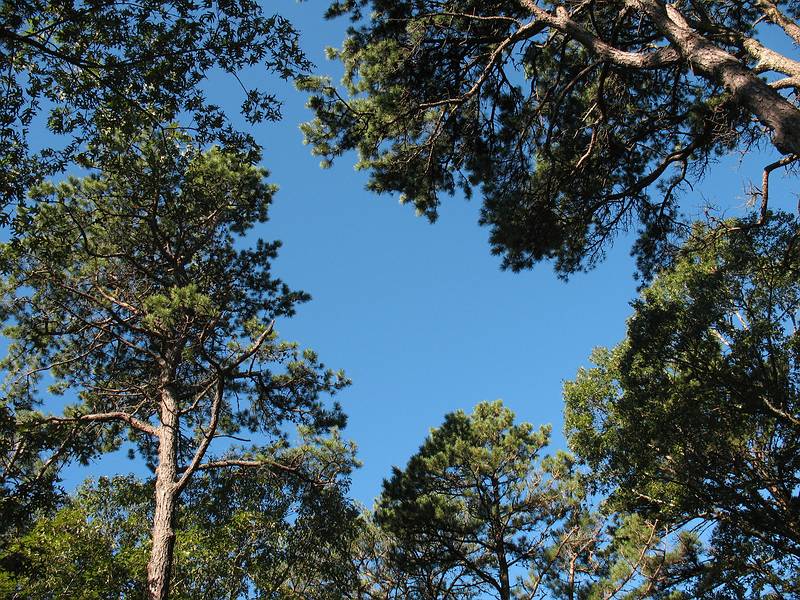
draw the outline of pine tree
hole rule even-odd
[[[292,290],[269,272],[280,243],[259,241],[252,247],[242,247],[241,237],[256,224],[263,223],[275,188],[265,182],[265,171],[253,165],[252,155],[212,148],[201,152],[190,138],[168,128],[132,140],[120,136],[93,150],[98,160],[91,175],[36,187],[34,209],[20,209],[18,219],[26,225],[17,239],[0,247],[3,270],[9,274],[3,283],[0,299],[10,345],[5,360],[5,413],[12,426],[4,434],[6,447],[27,449],[18,458],[31,458],[19,472],[33,486],[69,459],[89,460],[128,441],[154,471],[152,543],[147,570],[149,598],[167,598],[174,549],[176,516],[182,496],[196,475],[212,470],[257,471],[312,479],[317,486],[335,485],[352,463],[352,450],[331,451],[328,461],[309,470],[306,455],[320,444],[342,445],[336,436],[323,441],[329,430],[344,425],[345,419],[338,405],[327,408],[322,398],[348,384],[343,374],[326,370],[313,352],[276,339],[275,320],[291,316],[308,295]],[[249,431],[258,436],[253,447],[226,450],[223,441]],[[49,407],[58,394],[68,400],[62,415],[39,412],[43,401]],[[5,503],[20,505],[19,487],[5,488]],[[299,426],[302,444],[292,445],[291,424]],[[4,475],[17,468],[12,459]]]

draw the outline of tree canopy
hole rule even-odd
[[[553,461],[552,470],[535,468],[539,453],[548,441],[548,429],[536,431],[528,424],[514,425],[512,413],[498,402],[479,404],[471,416],[458,412],[447,415],[442,426],[434,430],[404,471],[397,468],[386,482],[376,512],[376,522],[398,537],[396,557],[410,573],[438,570],[438,577],[418,577],[419,587],[413,597],[428,598],[461,598],[484,591],[494,597],[509,600],[520,585],[515,580],[514,573],[531,565],[556,533],[557,525],[569,512],[569,497],[562,493],[558,469],[570,468]]]
[[[203,143],[217,141],[241,148],[255,145],[252,135],[236,131],[221,108],[208,100],[203,81],[213,73],[226,73],[242,86],[242,112],[252,122],[280,118],[280,101],[269,91],[245,86],[238,74],[253,66],[287,79],[305,71],[311,66],[298,45],[299,36],[291,24],[281,16],[265,14],[259,1],[181,0],[177,2],[108,0],[67,2],[47,0],[4,2],[0,10],[0,57],[4,66],[0,78],[0,205],[24,201],[30,186],[66,167],[74,157],[89,152],[88,143],[114,129],[132,136],[144,125],[153,128],[183,117],[183,124]],[[44,129],[57,136],[42,142]]]
[[[184,135],[167,129],[131,140],[123,137],[96,152],[105,162],[103,169],[84,178],[35,188],[36,210],[20,209],[20,221],[28,224],[18,238],[0,247],[4,279],[0,301],[11,343],[2,366],[7,375],[4,391],[4,410],[13,423],[9,448],[28,448],[28,431],[48,430],[46,439],[34,433],[33,459],[18,471],[33,481],[75,455],[84,460],[129,441],[155,473],[155,507],[148,581],[151,597],[166,597],[174,540],[175,511],[180,496],[196,473],[216,469],[263,469],[314,478],[318,485],[335,485],[352,463],[352,450],[334,437],[326,443],[342,446],[325,467],[309,474],[305,469],[307,443],[293,447],[291,425],[299,426],[303,439],[318,439],[346,421],[338,405],[327,407],[322,398],[348,384],[343,374],[326,370],[311,350],[300,352],[295,344],[278,341],[273,329],[274,319],[290,316],[307,295],[292,290],[269,272],[279,244],[260,241],[252,248],[237,248],[237,239],[257,223],[265,222],[274,187],[264,182],[265,171],[253,165],[250,155],[216,149],[202,152]],[[40,404],[54,395],[66,395],[64,415],[39,414]],[[249,432],[258,436],[254,446],[228,450],[217,440],[245,439]],[[21,488],[10,486],[9,506],[19,505]],[[5,471],[17,468],[11,459]]]
[[[341,49],[330,52],[344,64],[344,93],[311,71],[292,24],[254,0],[74,0],[21,0],[0,6],[0,229],[0,314],[5,340],[0,399],[0,595],[12,598],[237,598],[395,600],[495,598],[720,600],[793,597],[800,594],[800,341],[797,329],[800,219],[776,210],[768,188],[772,172],[800,165],[800,63],[788,46],[800,44],[800,3],[787,0],[563,0],[331,0],[328,17],[349,15],[352,24]],[[619,232],[638,229],[634,250],[646,281],[622,344],[593,353],[593,365],[565,384],[566,426],[572,452],[545,455],[551,429],[520,422],[499,400],[448,414],[403,468],[394,468],[371,512],[347,499],[356,448],[339,436],[347,418],[332,397],[349,384],[343,373],[327,369],[315,352],[281,339],[276,328],[310,297],[274,277],[272,265],[281,244],[250,237],[266,222],[273,195],[254,135],[238,130],[208,88],[211,78],[226,76],[241,87],[243,116],[249,123],[280,119],[280,100],[270,91],[245,85],[257,67],[309,90],[315,119],[302,130],[325,164],[354,149],[374,192],[395,192],[433,221],[446,194],[482,195],[481,223],[490,227],[492,251],[513,271],[551,259],[561,277],[594,265]],[[770,153],[748,217],[691,225],[681,213],[680,197],[722,155],[759,148]],[[125,449],[150,475],[101,477],[68,494],[58,485],[61,468]]]
[[[170,597],[175,599],[228,598],[341,598],[354,586],[355,574],[348,561],[348,545],[353,538],[356,513],[345,496],[346,487],[319,487],[307,479],[261,470],[246,471],[218,470],[197,477],[184,496],[176,518],[176,543]],[[54,598],[67,597],[121,599],[145,598],[145,584],[153,515],[152,482],[118,476],[85,483],[64,506],[52,515],[42,515],[31,529],[8,543],[0,556],[0,592],[4,598]],[[319,459],[330,459],[321,452]]]
[[[749,555],[758,556],[749,567],[756,570],[774,565],[772,579],[786,586],[783,593],[796,593],[800,541],[798,517],[800,474],[798,375],[799,364],[797,320],[800,298],[798,285],[797,218],[778,213],[762,228],[729,224],[726,236],[699,226],[673,268],[662,272],[635,303],[626,339],[613,350],[598,349],[592,356],[596,366],[579,372],[575,380],[565,385],[567,431],[571,446],[611,492],[616,506],[677,523],[699,519],[717,525],[720,547],[730,548],[729,563]]]
[[[376,504],[374,520],[385,535],[378,538],[379,560],[372,562],[367,573],[374,584],[362,598],[460,599],[490,597],[505,600],[512,598],[613,598],[685,597],[683,587],[695,573],[690,566],[701,548],[691,534],[680,538],[674,548],[665,541],[671,530],[631,515],[619,514],[610,519],[590,509],[585,479],[574,469],[571,458],[563,452],[550,457],[541,455],[550,438],[547,426],[536,430],[528,423],[514,423],[514,413],[497,401],[478,404],[471,415],[459,411],[446,415],[443,425],[434,429],[404,470],[395,468]]]
[[[317,119],[304,127],[308,142],[328,161],[353,148],[359,153],[358,167],[370,171],[369,189],[395,193],[433,220],[443,195],[478,190],[484,199],[480,222],[490,227],[492,252],[503,256],[502,265],[517,271],[549,258],[562,276],[594,264],[618,231],[638,227],[640,267],[646,275],[672,247],[672,237],[686,232],[677,206],[680,188],[701,176],[717,155],[769,143],[779,153],[765,170],[765,184],[759,194],[765,207],[768,199],[766,180],[770,172],[795,161],[800,153],[800,114],[794,93],[800,84],[800,62],[781,50],[788,43],[800,43],[797,3],[777,0],[678,2],[656,0],[572,1],[500,0],[489,2],[348,0],[333,2],[328,16],[349,14],[354,23],[341,49],[331,52],[344,63],[344,96],[324,78],[305,81]]]

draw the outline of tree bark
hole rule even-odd
[[[659,0],[625,0],[626,5],[647,16],[672,45],[649,52],[625,52],[611,46],[573,21],[564,7],[558,6],[554,13],[541,8],[535,0],[522,0],[535,19],[570,36],[596,55],[617,65],[634,69],[660,68],[676,62],[676,52],[688,63],[694,72],[713,82],[725,87],[741,106],[745,107],[759,122],[770,130],[772,142],[776,149],[784,155],[800,155],[800,110],[738,59],[709,40],[690,25],[676,7]],[[793,73],[798,63],[769,50],[753,40],[745,45],[765,65],[775,67],[779,61],[783,69]],[[791,35],[800,30],[795,23],[781,16],[772,0],[759,0],[767,16],[782,27]],[[783,81],[783,86],[794,87],[796,74]]]
[[[152,547],[147,569],[147,591],[149,600],[165,600],[168,596],[175,537],[174,525],[177,494],[176,484],[177,470],[177,448],[179,419],[176,400],[170,385],[163,385],[161,392],[161,426],[159,430],[159,441],[158,464],[156,470],[155,495],[155,508],[152,533]]]
[[[509,568],[504,540],[505,528],[500,514],[501,494],[499,482],[496,477],[492,476],[492,500],[493,504],[491,508],[492,519],[494,522],[492,526],[493,533],[495,538],[494,542],[495,552],[498,563],[498,572],[500,587],[500,600],[511,600],[511,589]]]
[[[800,110],[732,55],[718,47],[692,28],[677,8],[656,0],[627,0],[628,5],[641,11],[648,17],[698,73],[728,89],[733,95],[737,102],[748,109],[760,122],[771,130],[773,145],[783,154],[800,154]]]
[[[501,600],[511,600],[511,592],[509,566],[505,554],[505,549],[503,548],[502,541],[497,553],[498,565],[500,584],[500,596]]]

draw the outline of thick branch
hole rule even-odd
[[[776,90],[787,89],[800,89],[800,77],[787,77],[770,83],[770,87]]]
[[[123,411],[115,411],[104,413],[96,413],[74,417],[49,417],[43,420],[47,423],[63,424],[72,423],[97,422],[106,422],[119,421],[124,422],[133,428],[147,434],[155,437],[159,436],[158,430],[150,424]]]
[[[273,470],[294,474],[299,471],[299,465],[289,465],[265,459],[254,460],[240,459],[222,459],[196,465],[195,471],[216,469],[229,467],[252,468],[266,468]]]
[[[613,47],[571,19],[566,9],[558,7],[554,14],[541,8],[535,0],[523,0],[523,3],[537,20],[573,38],[599,57],[621,67],[640,69],[659,68],[673,64],[682,56],[696,72],[728,89],[739,103],[748,109],[760,122],[771,130],[773,144],[782,154],[800,154],[800,111],[774,88],[762,80],[734,56],[718,47],[692,28],[677,9],[658,0],[626,0],[626,4],[647,16],[661,33],[670,41],[671,46],[646,53],[626,52]],[[768,67],[791,75],[800,65],[752,41],[748,44],[750,53],[759,53],[756,57]],[[794,24],[784,17],[780,23],[783,28],[791,31]],[[771,0],[761,0],[767,5],[777,10]],[[789,82],[783,81],[780,87],[786,87]]]
[[[772,0],[758,0],[758,4],[762,7],[766,16],[771,22],[780,27],[793,39],[795,43],[800,44],[800,27],[796,22],[789,18],[780,11],[776,3]]]
[[[792,163],[800,159],[800,155],[789,155],[768,165],[764,169],[762,179],[762,189],[761,193],[762,197],[762,202],[760,216],[760,222],[765,222],[766,218],[769,194],[769,177],[772,171],[781,167],[787,166]]]
[[[732,93],[737,102],[748,109],[762,124],[772,130],[772,142],[782,154],[800,154],[800,111],[790,102],[729,53],[722,50],[692,28],[680,12],[672,5],[666,5],[658,0],[626,0],[627,4],[645,14],[690,64],[694,70],[713,82],[721,84]]]
[[[554,15],[538,6],[535,0],[523,0],[523,4],[531,11],[536,20],[571,37],[598,56],[619,66],[637,69],[651,69],[660,68],[677,63],[680,57],[677,51],[671,47],[662,48],[649,52],[637,52],[623,51],[607,43],[572,20],[567,10],[562,7],[557,7]]]
[[[759,42],[751,38],[746,38],[743,43],[745,50],[754,58],[758,61],[755,68],[759,72],[772,71],[793,77],[800,77],[800,62],[791,59],[763,45]]]
[[[129,303],[124,301],[105,291],[99,281],[99,272],[95,277],[95,290],[105,299],[115,305],[137,316],[141,314],[137,308]],[[115,316],[117,314],[109,310],[108,312]],[[140,328],[136,328],[136,331],[145,331]]]
[[[257,459],[229,458],[225,459],[214,460],[196,465],[195,471],[200,471],[234,467],[248,469],[266,469],[274,473],[282,473],[291,475],[297,477],[313,486],[323,487],[327,487],[333,484],[336,478],[329,478],[314,476],[302,469],[302,460],[298,459],[287,464],[265,458]]]
[[[243,458],[229,458],[227,459],[215,460],[197,465],[197,471],[206,471],[210,469],[223,469],[226,467],[241,467],[251,469],[256,469],[265,467],[274,468],[291,473],[297,472],[297,467],[264,459],[256,460],[247,460]]]

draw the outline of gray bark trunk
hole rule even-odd
[[[169,586],[175,539],[174,525],[177,496],[176,483],[177,467],[178,416],[177,405],[170,386],[165,384],[161,393],[161,426],[159,430],[159,442],[158,465],[156,469],[155,498],[155,508],[152,533],[152,547],[147,569],[147,579],[148,599],[153,600],[165,600],[169,594]]]
[[[692,66],[695,71],[728,89],[739,103],[747,108],[760,122],[771,130],[773,144],[782,154],[800,154],[800,110],[739,61],[736,57],[719,48],[691,27],[676,8],[656,0],[627,0],[629,5],[644,12]]]

